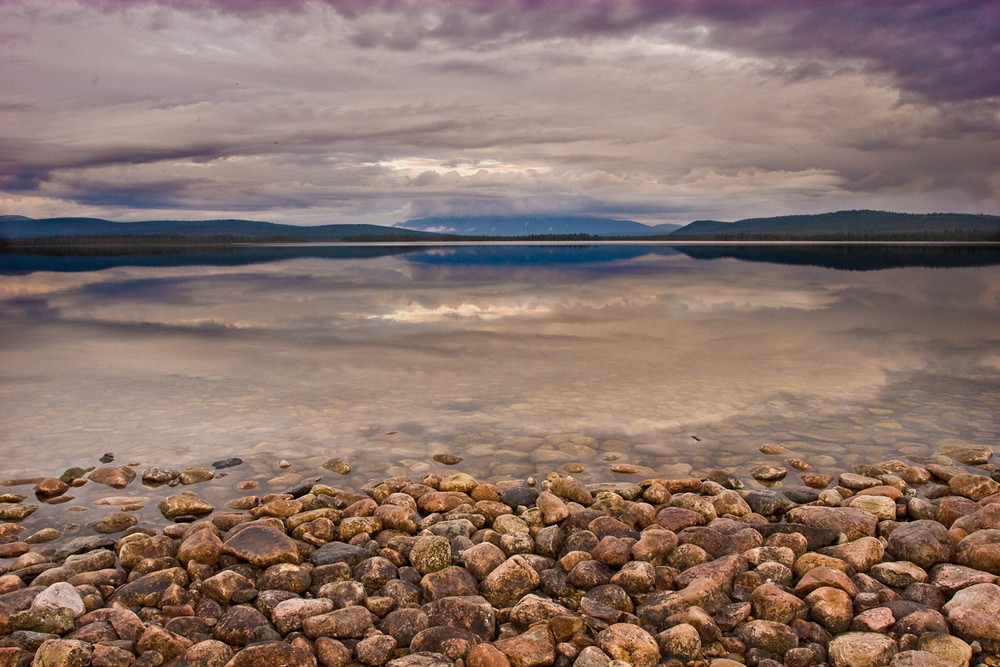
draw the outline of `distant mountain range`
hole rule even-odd
[[[90,242],[149,243],[265,242],[412,241],[446,241],[464,238],[549,236],[569,238],[655,238],[680,241],[701,240],[769,241],[780,240],[864,240],[1000,241],[1000,216],[945,213],[911,214],[861,210],[819,214],[746,219],[733,222],[699,220],[682,227],[667,224],[651,226],[632,221],[580,216],[510,216],[436,217],[411,220],[392,227],[363,224],[341,224],[302,226],[243,220],[113,222],[96,218],[59,218],[37,219],[14,215],[0,216],[0,240],[6,245],[42,244],[46,243],[77,244]]]
[[[798,215],[764,218],[752,218],[731,222],[708,220],[695,221],[673,232],[672,237],[681,238],[751,240],[789,239],[862,240],[890,239],[894,240],[949,237],[961,240],[965,237],[993,237],[992,240],[1000,240],[1000,216],[947,213],[913,214],[866,210],[856,210],[812,215]]]
[[[603,237],[635,237],[667,235],[681,228],[681,225],[665,224],[651,226],[633,221],[581,216],[512,215],[508,216],[452,216],[419,218],[400,223],[395,226],[407,229],[470,236],[494,236],[503,237],[584,234]]]
[[[34,219],[22,216],[0,216],[0,239],[26,239],[50,237],[87,237],[130,236],[183,237],[194,239],[209,238],[233,238],[253,240],[338,241],[355,238],[377,237],[432,240],[442,237],[438,234],[366,224],[337,224],[314,226],[303,226],[244,220],[168,221],[151,221],[124,223],[95,218],[60,218]]]

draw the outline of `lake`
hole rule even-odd
[[[8,254],[0,256],[0,426],[5,478],[57,475],[70,466],[93,466],[105,452],[120,462],[180,467],[240,456],[246,463],[226,471],[234,480],[271,480],[271,488],[318,476],[353,488],[388,475],[454,472],[432,456],[462,456],[461,470],[492,480],[521,479],[565,468],[592,482],[723,471],[755,485],[746,472],[757,461],[783,462],[757,451],[765,443],[779,444],[820,472],[837,473],[856,463],[925,455],[956,441],[996,446],[1000,425],[1000,251],[995,247],[615,244],[392,245],[255,247],[138,254]],[[345,478],[321,468],[330,457],[341,457],[353,468]],[[784,484],[801,485],[792,469]]]

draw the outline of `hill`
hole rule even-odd
[[[0,239],[9,240],[48,239],[56,238],[69,243],[74,239],[150,237],[188,239],[193,241],[209,239],[263,241],[270,240],[293,241],[340,241],[356,239],[372,239],[441,240],[442,235],[432,233],[366,224],[337,224],[314,226],[302,226],[243,220],[171,221],[152,221],[124,223],[95,218],[60,218],[34,219],[21,216],[0,216]]]
[[[670,237],[683,237],[687,240],[782,240],[1000,240],[1000,216],[945,213],[913,214],[866,210],[857,210],[811,215],[796,215],[765,218],[753,218],[730,222],[703,220],[693,222],[673,232]]]
[[[447,216],[413,219],[397,224],[398,228],[472,236],[512,237],[525,236],[583,234],[606,237],[631,237],[664,235],[678,229],[680,225],[663,225],[651,226],[633,221],[583,216],[512,215],[508,216]]]

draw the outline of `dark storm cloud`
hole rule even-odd
[[[934,100],[962,101],[1000,96],[1000,5],[993,0],[901,0],[897,2],[785,0],[679,0],[671,3],[660,0],[471,0],[460,2],[326,0],[326,4],[351,23],[351,39],[360,47],[412,50],[430,41],[476,50],[489,50],[514,42],[555,38],[582,38],[619,35],[667,27],[671,38],[697,45],[731,49],[753,55],[849,59],[858,59],[872,69],[892,73],[902,88]],[[279,0],[168,0],[174,7],[253,15],[301,10],[308,2]],[[788,70],[793,78],[820,71],[825,65],[818,60]],[[106,8],[134,4],[126,0],[103,2]]]

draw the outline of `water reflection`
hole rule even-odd
[[[695,259],[711,260],[729,258],[758,262],[827,267],[842,270],[873,270],[916,266],[931,267],[990,266],[1000,264],[1000,246],[993,244],[826,244],[792,243],[779,245],[726,243],[708,244],[689,243],[672,245],[664,242],[583,244],[573,243],[541,243],[530,245],[511,243],[485,244],[313,244],[256,245],[204,247],[165,246],[138,249],[126,246],[63,247],[5,250],[0,239],[0,275],[13,275],[41,271],[75,272],[96,271],[122,266],[240,266],[293,259],[359,259],[406,255],[409,261],[428,264],[499,265],[587,264],[633,259],[646,256],[668,256],[681,253]]]
[[[363,249],[364,257],[301,255],[274,261],[204,263],[109,263],[100,271],[53,267],[8,274],[0,283],[0,432],[7,476],[49,475],[73,465],[91,465],[108,450],[123,460],[180,466],[239,456],[249,461],[230,478],[280,476],[276,489],[294,479],[327,474],[321,462],[338,455],[355,465],[347,485],[395,473],[448,472],[430,456],[446,451],[467,457],[463,468],[494,479],[543,473],[567,465],[582,467],[584,478],[607,477],[611,465],[635,465],[637,472],[622,479],[722,469],[743,476],[764,442],[779,442],[821,471],[908,454],[926,455],[948,440],[995,443],[1000,411],[1000,265],[943,269],[913,267],[863,272],[838,271],[808,262],[766,263],[739,254],[706,262],[688,247],[626,246]],[[292,468],[279,473],[277,460],[288,459]]]

